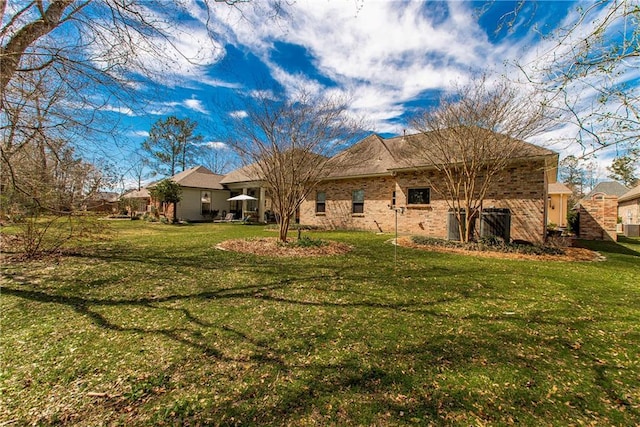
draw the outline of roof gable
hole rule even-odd
[[[572,190],[568,188],[565,184],[557,182],[553,183],[548,184],[548,193],[551,194],[573,194]]]
[[[434,152],[430,150],[429,134],[420,133],[411,135],[400,136],[386,139],[376,134],[372,134],[330,158],[325,166],[325,179],[338,179],[356,177],[390,175],[396,170],[415,168],[424,168],[434,165],[429,159],[437,158]],[[235,170],[224,176],[220,182],[224,184],[259,181],[260,174],[256,164],[251,164]],[[512,140],[518,145],[510,157],[514,159],[550,156],[557,156],[556,152],[519,140]],[[480,132],[486,132],[488,137],[496,134],[487,130],[480,129]]]
[[[432,166],[430,165],[445,162],[437,160],[442,156],[433,148],[435,144],[431,143],[432,133],[420,133],[416,134],[394,137],[386,140],[387,145],[394,155],[397,160],[397,165],[390,169],[418,168]],[[557,155],[551,150],[520,140],[509,138],[509,144],[515,144],[515,146],[508,155],[511,159],[516,159]],[[463,155],[452,140],[450,147],[451,152],[447,156],[448,161],[458,162],[463,160]],[[509,137],[484,129],[479,128],[475,131],[485,134],[487,138],[498,136],[505,138]]]
[[[372,134],[359,142],[339,153],[330,159],[327,165],[328,171],[327,177],[331,178],[390,174],[389,170],[397,164],[397,160],[389,149],[384,139],[376,134]]]
[[[215,174],[205,167],[203,166],[197,166],[179,173],[170,178],[173,181],[184,187],[225,190],[221,182],[223,175]]]
[[[614,181],[605,181],[597,184],[585,197],[585,199],[591,198],[597,194],[602,194],[610,196],[616,196],[620,197],[629,191],[629,189],[623,185],[618,182]]]
[[[621,202],[637,199],[640,199],[640,185],[637,185],[637,186],[633,188],[621,196],[619,197],[618,201]]]

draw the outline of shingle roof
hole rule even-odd
[[[251,164],[242,167],[231,172],[223,177],[220,182],[221,184],[225,184],[245,182],[258,181],[260,180],[259,176],[258,169],[255,164]]]
[[[357,176],[386,175],[390,174],[389,170],[399,163],[391,152],[384,139],[374,133],[333,157],[329,161],[327,169],[327,178],[337,178]]]
[[[147,188],[142,188],[139,190],[134,190],[127,193],[122,196],[122,198],[149,198],[150,194]]]
[[[247,182],[263,181],[265,176],[266,171],[278,164],[290,164],[292,168],[286,171],[294,174],[294,171],[303,171],[308,169],[322,173],[324,164],[328,159],[324,156],[302,150],[288,150],[274,155],[278,162],[265,160],[264,162],[253,163],[242,167],[226,175],[221,181],[222,184],[227,184]]]
[[[221,183],[224,176],[223,175],[215,174],[205,167],[201,166],[197,166],[179,173],[171,177],[170,179],[184,187],[212,189],[218,189],[223,190],[225,189]]]
[[[413,168],[427,167],[433,164],[427,158],[437,162],[438,155],[432,148],[429,134],[420,133],[385,139],[374,133],[346,150],[331,158],[330,163],[334,165],[328,178],[339,178],[355,176],[363,176],[389,174],[394,170]],[[522,158],[555,155],[553,151],[523,141],[512,140],[517,146],[510,155],[513,158]],[[456,160],[454,144],[452,144],[450,159]],[[479,130],[488,134],[492,132]]]
[[[117,201],[119,197],[118,193],[114,192],[96,192],[96,193],[92,195],[87,199],[93,201],[115,202]]]
[[[552,183],[548,185],[548,193],[551,194],[573,194],[572,190],[562,183],[556,182],[557,183]]]
[[[592,191],[585,196],[585,200],[591,198],[595,195],[601,193],[610,196],[614,195],[620,197],[630,190],[623,185],[618,182],[614,181],[599,182],[592,190]]]
[[[621,202],[637,199],[640,199],[640,185],[637,185],[637,186],[633,188],[626,193],[619,197],[618,201]]]

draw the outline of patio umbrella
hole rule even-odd
[[[259,200],[256,198],[245,194],[241,194],[230,198],[226,200],[229,201],[238,201]],[[243,202],[242,219],[244,219],[244,204]]]
[[[230,198],[226,200],[229,201],[236,201],[255,200],[259,200],[256,198],[245,194],[241,194]]]

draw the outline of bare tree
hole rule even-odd
[[[634,149],[640,140],[640,89],[637,84],[637,75],[640,70],[640,6],[636,0],[599,0],[584,5],[579,3],[573,12],[576,19],[547,37],[550,46],[531,64],[518,64],[530,81],[547,92],[550,103],[554,105],[563,113],[562,118],[578,126],[577,141],[582,145],[585,155],[615,145],[620,149]],[[518,8],[514,13],[514,19],[522,12]]]
[[[243,114],[233,114],[229,144],[238,154],[255,180],[264,182],[268,188],[275,212],[279,218],[279,239],[286,243],[290,222],[307,195],[328,172],[327,156],[333,155],[340,144],[357,139],[361,122],[349,114],[347,99],[339,95],[315,95],[305,90],[300,90],[286,99],[279,98],[271,91],[261,91],[256,98],[248,100],[243,106]]]
[[[83,155],[88,149],[99,150],[105,137],[112,137],[119,124],[105,116],[114,110],[129,112],[133,109],[145,107],[136,93],[136,82],[142,78],[166,78],[166,73],[177,58],[196,63],[198,58],[185,57],[177,45],[175,17],[191,6],[206,17],[217,7],[241,8],[253,3],[231,0],[224,2],[209,0],[191,3],[178,0],[160,0],[152,2],[140,0],[39,0],[21,2],[0,1],[0,128],[2,148],[2,170],[10,170],[3,177],[2,185],[19,185],[12,171],[16,168],[11,162],[20,150],[29,146],[36,139],[65,141],[75,149],[76,154]],[[211,25],[207,30],[213,40],[217,36]],[[203,46],[203,50],[216,49],[214,41],[210,46]],[[148,67],[149,63],[161,64],[165,67]]]
[[[525,156],[532,146],[522,141],[546,129],[549,121],[543,109],[529,99],[523,99],[523,94],[507,82],[501,81],[492,85],[485,76],[475,81],[459,89],[457,93],[442,98],[438,106],[419,115],[413,121],[413,127],[423,133],[428,142],[426,150],[423,145],[415,146],[421,157],[420,162],[425,163],[438,171],[443,178],[442,184],[433,180],[429,183],[435,192],[441,195],[457,218],[461,239],[466,242],[471,238],[471,225],[477,216],[491,185],[515,157]]]
[[[198,58],[185,58],[176,44],[175,17],[190,7],[196,7],[205,17],[216,7],[243,7],[247,2],[230,0],[223,2],[211,0],[190,3],[179,0],[160,0],[152,2],[140,0],[40,0],[16,2],[0,0],[0,184],[4,196],[11,194],[12,200],[2,197],[3,210],[22,202],[21,210],[37,214],[45,212],[59,216],[61,204],[41,188],[58,189],[58,200],[76,192],[71,180],[58,180],[56,185],[46,186],[46,181],[54,172],[53,165],[71,151],[74,159],[85,157],[89,150],[99,153],[105,137],[112,137],[120,124],[106,117],[112,110],[128,112],[144,106],[136,92],[136,82],[143,78],[161,78],[177,58],[193,62]],[[37,174],[42,174],[42,188],[32,185]],[[212,26],[207,32],[214,40],[216,36]],[[149,63],[165,65],[158,68],[147,67]],[[216,49],[214,43],[202,49]],[[59,188],[61,182],[70,187]]]
[[[219,143],[205,143],[199,152],[199,156],[198,158],[201,165],[206,167],[214,173],[219,174],[224,174],[235,168],[237,166],[238,160],[233,151],[223,143],[217,142]]]

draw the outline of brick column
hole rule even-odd
[[[580,201],[579,212],[580,217],[579,226],[579,237],[583,239],[594,240],[610,240],[617,241],[616,225],[617,221],[617,196],[603,196],[602,198]]]

